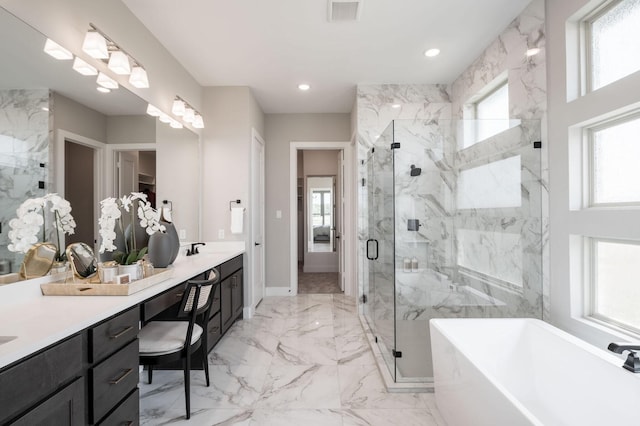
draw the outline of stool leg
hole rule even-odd
[[[148,370],[148,383],[151,384],[152,382],[152,366],[150,365],[147,366]]]
[[[209,387],[210,385],[209,373],[208,362],[208,357],[206,345],[203,345],[202,348],[203,367],[205,374],[206,382],[206,386]]]

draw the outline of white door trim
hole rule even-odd
[[[262,295],[265,296],[265,258],[264,254],[265,246],[265,189],[265,166],[264,162],[266,145],[264,140],[255,128],[251,128],[251,156],[250,179],[250,197],[248,213],[248,223],[250,230],[246,244],[246,252],[250,255],[247,264],[248,276],[246,282],[248,283],[243,313],[244,318],[251,318],[255,312],[257,302],[254,301],[254,286],[255,274],[253,260],[254,253],[255,231],[253,225],[253,215],[257,214],[261,214],[262,240],[262,248],[261,252],[262,260]],[[256,189],[253,184],[256,170],[262,170],[261,189],[263,196],[262,212],[257,211],[261,206],[254,206],[253,203]],[[262,167],[256,167],[256,158],[254,158],[254,142],[262,145],[263,152],[262,159]]]
[[[157,151],[157,143],[132,143],[130,144],[106,144],[105,173],[106,180],[105,187],[106,194],[113,197],[117,196],[117,189],[115,185],[116,178],[115,169],[116,160],[115,157],[115,152],[122,151]]]
[[[297,223],[297,150],[344,150],[345,167],[344,186],[345,190],[344,233],[344,260],[347,283],[345,287],[345,295],[352,296],[357,295],[356,264],[356,238],[355,215],[356,202],[355,169],[353,146],[351,142],[299,142],[291,141],[290,146],[290,186],[289,190],[290,200],[290,278],[289,295],[297,295],[298,286]]]

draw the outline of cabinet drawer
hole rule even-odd
[[[135,426],[139,425],[139,390],[137,389],[129,395],[118,407],[101,422],[100,421],[99,426]]]
[[[163,293],[147,301],[142,304],[142,318],[143,322],[147,322],[155,316],[180,302],[184,292],[185,286],[184,283],[178,285]]]
[[[136,338],[138,332],[139,314],[138,308],[136,307],[104,322],[94,327],[89,330],[89,340],[90,344],[89,352],[90,356],[89,362],[94,363],[99,361],[110,354],[116,351],[127,343]]]
[[[240,255],[222,264],[219,268],[221,275],[220,279],[222,280],[235,272],[243,267],[243,257],[244,256]]]
[[[219,311],[210,319],[208,324],[207,345],[208,345],[207,352],[210,352],[214,345],[218,342],[222,335],[222,331],[221,316]]]
[[[84,424],[84,380],[81,378],[76,380],[31,410],[11,425],[15,426],[72,426]]]
[[[80,376],[83,360],[82,335],[77,335],[69,339],[39,353],[0,373],[0,424],[13,417],[54,392],[64,384],[69,382],[73,379]]]
[[[90,371],[90,395],[92,395],[92,409],[90,410],[92,422],[96,422],[112,409],[128,394],[137,387],[138,379],[138,362],[139,356],[138,341],[137,339],[92,369]]]

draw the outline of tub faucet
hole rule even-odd
[[[621,354],[625,351],[628,351],[629,353],[625,362],[622,367],[634,373],[640,373],[640,359],[637,355],[635,351],[640,350],[640,344],[616,343],[610,343],[607,349],[615,353]]]
[[[188,249],[186,255],[187,256],[195,255],[199,253],[198,248],[199,245],[206,245],[205,243],[199,242],[197,243],[192,243],[191,245],[191,249]]]

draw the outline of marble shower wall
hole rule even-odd
[[[512,154],[519,153],[523,155],[522,168],[531,163],[532,155],[539,155],[539,171],[522,169],[522,179],[534,179],[533,186],[541,188],[528,195],[537,199],[526,201],[527,194],[523,194],[523,202],[534,207],[536,211],[520,211],[515,214],[506,214],[498,221],[495,212],[487,211],[487,217],[493,217],[482,226],[477,212],[459,212],[456,216],[456,227],[470,230],[463,237],[465,245],[470,244],[474,245],[494,232],[497,226],[495,221],[509,223],[502,232],[513,233],[515,238],[519,238],[520,247],[524,247],[523,260],[533,265],[533,274],[541,274],[542,295],[538,303],[543,320],[549,316],[548,231],[548,142],[546,124],[547,98],[546,94],[545,9],[544,0],[533,0],[527,7],[501,34],[451,85],[452,117],[456,119],[465,119],[465,105],[487,85],[506,74],[508,83],[510,118],[522,119],[522,125],[515,127],[522,133],[521,148],[514,147]],[[469,168],[474,158],[484,157],[499,152],[508,153],[508,149],[474,146],[458,153],[456,160],[457,169]],[[533,152],[526,146],[527,141],[542,140],[542,148]],[[538,47],[541,51],[535,56],[525,56],[528,48]],[[531,250],[542,251],[542,258],[532,259]],[[533,276],[523,274],[522,281],[533,280]],[[525,219],[535,217],[535,224]],[[538,244],[532,246],[539,233]],[[499,140],[488,141],[500,144]],[[456,241],[460,246],[463,241]]]
[[[0,234],[0,259],[9,259],[12,264],[12,271],[17,271],[23,256],[7,250],[8,241],[9,221],[14,218],[18,207],[26,199],[45,195],[48,190],[39,188],[39,181],[45,182],[45,189],[52,182],[49,174],[50,152],[49,148],[50,134],[50,94],[48,89],[34,90],[0,90],[0,220],[2,227]]]

